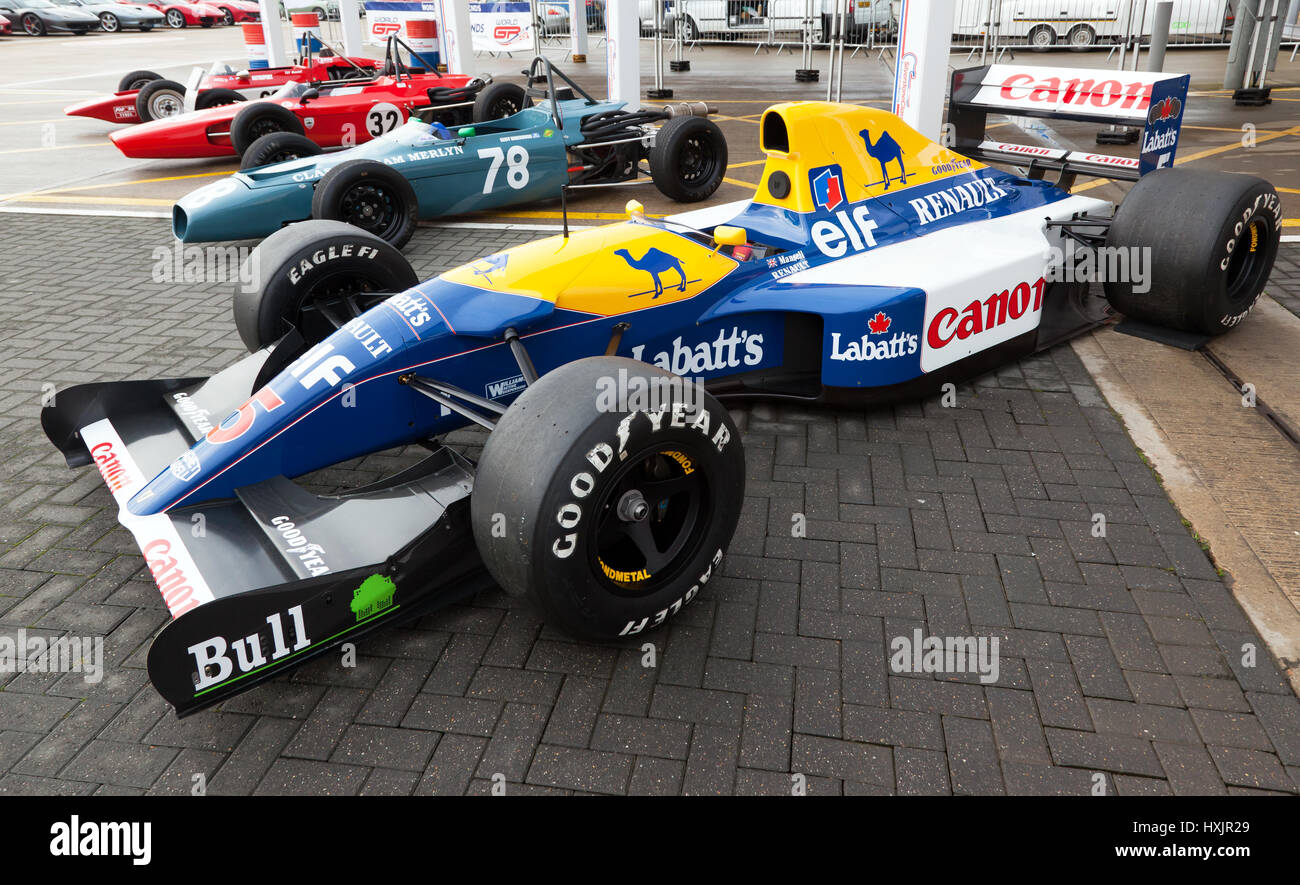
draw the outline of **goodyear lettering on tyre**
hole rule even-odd
[[[562,532],[549,547],[551,554],[558,559],[568,559],[577,548],[579,530],[587,513],[589,499],[597,484],[597,480],[615,461],[622,462],[628,457],[634,427],[648,427],[650,437],[667,428],[688,428],[699,433],[722,454],[733,437],[721,416],[714,416],[708,407],[689,412],[685,403],[675,402],[668,409],[629,412],[616,426],[614,440],[599,442],[588,451],[585,456],[592,469],[583,469],[571,476],[568,486],[572,498],[561,504],[554,515],[554,522]]]

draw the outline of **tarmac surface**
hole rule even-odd
[[[95,71],[66,79],[39,53],[66,54],[70,40],[11,41],[28,55],[0,87],[11,120],[0,124],[0,196],[6,249],[0,259],[5,356],[0,359],[0,442],[7,454],[0,486],[0,632],[104,637],[104,680],[88,684],[80,674],[0,673],[0,793],[192,793],[199,775],[208,793],[477,793],[504,779],[507,792],[789,794],[801,779],[811,794],[1300,793],[1300,702],[1218,566],[1179,509],[1074,346],[1061,346],[960,386],[953,409],[933,400],[866,412],[755,406],[736,409],[749,467],[745,512],[720,577],[666,629],[622,645],[581,644],[546,626],[529,604],[494,591],[359,642],[355,668],[332,655],[180,722],[146,681],[145,651],[169,615],[96,470],[69,471],[38,427],[39,402],[50,384],[214,373],[243,355],[229,315],[229,283],[168,284],[157,271],[174,243],[164,219],[27,214],[52,211],[165,213],[170,201],[204,179],[149,179],[224,174],[231,164],[126,162],[103,140],[108,125],[59,119],[61,104],[109,87],[124,70],[147,65],[174,75],[239,44],[233,31],[81,39],[95,48]],[[1268,173],[1295,218],[1297,90],[1259,111],[1240,111],[1215,90],[1211,52],[1171,54],[1204,61],[1181,158],[1193,163]],[[723,78],[698,55],[677,96],[719,103],[734,163],[718,200],[743,198],[758,174],[755,122],[776,89],[743,72],[756,58],[746,50],[705,49],[731,66]],[[1000,651],[997,681],[891,668],[890,642],[920,634],[997,638]],[[545,232],[449,225],[423,227],[406,251],[423,277]],[[362,484],[411,462],[415,451],[361,458],[309,478],[318,491]],[[1300,246],[1286,244],[1263,312],[1300,308]],[[1105,331],[1095,338],[1123,371],[1126,359],[1178,359],[1161,346]],[[884,67],[859,57],[846,80],[846,99],[884,102]],[[623,193],[571,206],[585,224],[619,212]],[[1164,417],[1227,415],[1228,402],[1200,410],[1168,401]],[[556,224],[553,208],[538,215],[470,219],[478,223]],[[824,97],[824,86],[792,86],[777,97]],[[473,454],[482,434],[465,431],[448,440]],[[765,71],[794,66],[788,54],[759,56]],[[654,212],[674,211],[645,187],[635,193]],[[1242,146],[1240,122],[1257,124],[1258,147]],[[793,514],[807,516],[807,538],[790,537]],[[1082,143],[1089,131],[1063,126],[1056,134]],[[1094,514],[1106,515],[1106,537],[1093,536]],[[55,141],[42,146],[36,133],[49,124]],[[1194,362],[1170,362],[1159,371],[1187,371]]]

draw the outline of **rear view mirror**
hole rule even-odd
[[[713,236],[716,245],[719,247],[726,245],[733,246],[741,246],[747,244],[747,231],[741,228],[724,225],[720,225],[714,229]]]

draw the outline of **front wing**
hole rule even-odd
[[[158,635],[147,656],[150,680],[181,717],[193,713],[382,626],[491,585],[476,555],[468,520],[473,464],[451,450],[441,447],[420,463],[386,481],[336,496],[315,495],[281,475],[238,490],[235,497],[148,516],[133,515],[125,505],[160,471],[187,451],[197,434],[237,407],[277,358],[268,349],[212,377],[94,384],[64,390],[42,414],[43,429],[74,467],[94,460],[119,507],[119,521],[132,532],[173,619]]]

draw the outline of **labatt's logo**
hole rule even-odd
[[[637,345],[632,350],[633,359],[653,364],[677,375],[688,376],[760,364],[763,358],[763,335],[758,333],[751,334],[748,330],[734,327],[729,331],[720,330],[715,340],[699,342],[693,346],[684,344],[681,336],[674,339],[671,350],[660,351],[648,360],[644,345]]]
[[[841,347],[841,334],[837,332],[832,333],[832,352],[829,359],[840,361],[872,361],[893,359],[900,356],[915,354],[919,346],[919,335],[905,332],[897,332],[890,338],[878,337],[887,335],[893,320],[881,310],[868,321],[868,333],[861,336],[860,340],[849,341]]]
[[[1021,282],[1011,289],[1006,289],[983,300],[974,300],[962,310],[948,306],[934,315],[927,332],[927,345],[937,351],[957,341],[963,341],[996,329],[1029,313],[1038,313],[1041,308],[1046,279],[1040,278],[1033,283]]]
[[[1165,150],[1176,146],[1179,139],[1179,130],[1175,128],[1170,128],[1162,132],[1152,132],[1148,134],[1142,145],[1141,152],[1147,154]]]

